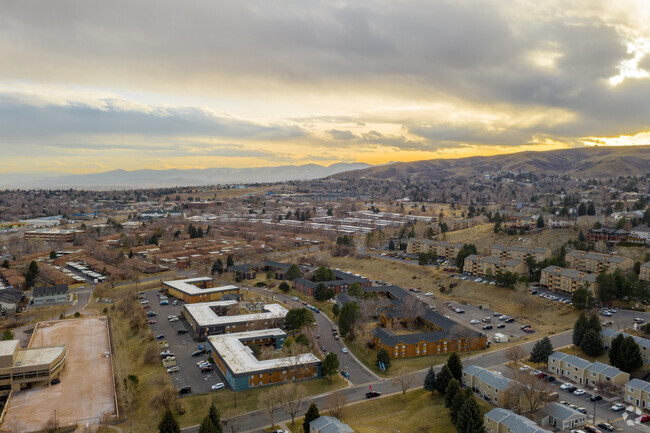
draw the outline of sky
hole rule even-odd
[[[585,146],[650,144],[650,2],[646,0],[545,0],[311,1],[133,0],[95,1],[5,0],[0,15],[0,173],[39,172],[93,173],[115,169],[244,167],[361,162],[373,164]]]

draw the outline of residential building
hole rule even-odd
[[[552,402],[541,408],[536,417],[542,426],[552,426],[560,430],[567,430],[586,425],[586,415],[566,405],[554,402]]]
[[[591,274],[573,269],[569,269],[555,266],[549,266],[541,270],[540,285],[552,291],[565,294],[571,294],[579,288],[585,287],[593,293],[596,293],[597,287],[596,274]]]
[[[604,271],[612,272],[617,269],[626,270],[632,269],[635,263],[632,259],[622,256],[577,250],[573,250],[566,254],[565,259],[567,267],[581,271],[591,273],[598,274]]]
[[[310,429],[310,433],[354,433],[354,431],[351,427],[334,417],[328,416],[321,416],[315,420],[314,420],[309,423]]]
[[[650,410],[650,383],[640,379],[634,378],[629,381],[625,386],[625,402],[629,404],[645,410]]]
[[[527,267],[525,263],[520,260],[502,259],[495,257],[489,257],[472,254],[465,259],[463,272],[475,276],[484,276],[490,274],[494,276],[499,272],[504,272],[508,271],[513,273],[524,274],[527,272]]]
[[[576,226],[576,221],[569,219],[565,217],[553,216],[548,218],[547,223],[548,227],[552,229],[567,229]]]
[[[62,229],[58,230],[54,229],[36,229],[34,230],[26,231],[24,234],[24,238],[28,240],[38,240],[48,242],[73,242],[77,233],[83,233],[83,231],[70,229]]]
[[[270,261],[266,260],[259,263],[244,264],[228,267],[228,272],[234,275],[238,274],[244,279],[255,279],[258,272],[273,272],[275,280],[285,280],[285,275],[291,265],[291,264]]]
[[[321,362],[315,355],[308,353],[290,357],[258,360],[248,346],[253,343],[259,346],[270,346],[280,350],[287,336],[280,328],[211,336],[208,337],[208,344],[211,349],[215,363],[233,390],[237,391],[284,383],[290,381],[303,380],[321,377]]]
[[[343,271],[333,270],[334,275],[336,279],[331,281],[325,281],[319,282],[303,278],[298,278],[293,281],[295,289],[313,297],[315,289],[319,284],[323,284],[327,288],[332,288],[336,294],[341,293],[346,293],[351,285],[354,283],[360,284],[362,288],[372,286],[372,281],[358,274],[351,274]]]
[[[609,383],[621,386],[629,381],[629,374],[621,371],[614,367],[599,362],[593,363],[579,357],[556,351],[548,359],[548,370],[555,374],[571,380],[579,384],[583,384],[593,386],[602,383]]]
[[[637,226],[632,229],[630,233],[629,240],[638,242],[642,242],[650,245],[650,227]]]
[[[593,242],[602,241],[615,243],[627,240],[630,234],[630,232],[622,229],[618,229],[614,227],[604,227],[597,229],[591,229],[588,231],[587,238],[588,241]]]
[[[474,365],[469,365],[463,368],[462,384],[476,392],[484,399],[498,406],[504,403],[504,396],[508,388],[513,384],[513,380],[506,378],[502,374]]]
[[[491,254],[492,257],[496,257],[505,260],[518,260],[525,262],[529,257],[533,257],[537,263],[547,259],[551,258],[552,254],[549,248],[521,245],[496,244],[492,247]]]
[[[278,304],[252,305],[229,300],[222,301],[187,304],[183,305],[183,312],[185,317],[197,336],[202,336],[226,334],[283,327],[285,318],[288,310]],[[245,307],[252,307],[257,310],[246,314],[232,314]]]
[[[62,285],[35,287],[33,291],[33,306],[43,305],[58,304],[68,302],[68,285],[64,284]]]
[[[435,241],[427,239],[418,240],[410,238],[407,244],[406,252],[409,254],[419,255],[421,253],[426,253],[435,252],[438,257],[447,260],[454,260],[464,245],[464,243],[454,243],[447,241]]]
[[[4,286],[8,287],[12,287],[16,289],[22,290],[26,290],[26,279],[21,273],[14,269],[0,267],[0,280]]]
[[[48,385],[52,379],[58,378],[66,363],[67,353],[65,346],[53,346],[38,348],[21,349],[19,340],[0,341],[0,397],[6,397],[13,391],[18,391],[24,388],[36,385]]]
[[[16,311],[16,310],[24,299],[24,294],[22,290],[14,289],[9,289],[5,288],[0,290],[0,310],[5,310]]]
[[[611,342],[617,335],[622,334],[625,338],[631,336],[634,340],[639,346],[644,363],[650,363],[650,340],[648,339],[632,335],[622,332],[614,330],[610,328],[606,328],[602,330],[601,335],[602,340],[605,347],[607,350],[611,346]]]
[[[450,219],[444,221],[447,225],[449,231],[454,231],[467,229],[478,225],[484,223],[488,221],[487,217],[482,215],[468,219]]]
[[[509,410],[501,408],[495,408],[484,414],[484,425],[486,433],[548,433],[548,431],[544,429],[533,421],[523,416],[515,414]]]
[[[216,301],[221,300],[224,295],[231,294],[239,294],[240,290],[238,286],[232,285],[213,287],[213,279],[209,277],[199,277],[181,280],[167,281],[162,282],[162,289],[166,291],[168,295],[182,300],[187,303],[196,303]]]
[[[639,279],[643,281],[650,281],[650,262],[645,262],[647,263],[642,264],[640,268],[640,270]]]

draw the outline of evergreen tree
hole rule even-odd
[[[478,254],[476,246],[473,244],[464,244],[457,256],[455,260],[455,263],[461,273],[463,272],[464,262],[466,257],[473,254]]]
[[[444,394],[449,383],[454,377],[451,371],[447,365],[444,365],[438,373],[436,377],[436,390],[443,394]]]
[[[339,363],[338,356],[334,353],[328,353],[323,362],[322,363],[322,374],[329,376],[329,380],[331,381],[333,375],[339,367]],[[303,335],[305,334],[300,334]]]
[[[621,370],[627,372],[629,372],[642,366],[643,364],[643,360],[640,348],[632,336],[625,337],[621,334],[619,334],[612,340],[609,355],[610,363]]]
[[[548,358],[554,351],[551,341],[548,337],[544,337],[535,344],[531,352],[530,361],[536,363],[548,363]]]
[[[159,433],[181,433],[180,427],[172,412],[170,410],[166,410],[158,426]]]
[[[457,433],[484,433],[483,416],[475,398],[471,397],[465,401],[457,416]]]
[[[293,264],[291,264],[287,271],[285,275],[285,278],[290,281],[292,281],[302,276],[302,274],[300,270],[297,265]]]
[[[462,376],[463,368],[461,360],[459,356],[455,351],[448,358],[446,364],[451,372],[453,377],[458,381],[462,381]]]
[[[588,329],[593,329],[596,333],[600,334],[602,331],[602,326],[599,318],[596,314],[592,314],[589,319],[588,325]]]
[[[624,361],[621,360],[622,348],[625,338],[621,332],[615,338],[611,339],[611,342],[608,355],[610,364],[620,369]]]
[[[432,366],[430,367],[425,377],[424,382],[424,389],[432,393],[436,390],[436,376]]]
[[[588,320],[586,316],[583,311],[580,315],[574,325],[573,334],[573,344],[576,346],[580,346],[584,334],[588,328]]]
[[[388,352],[383,348],[382,347],[377,354],[377,364],[382,363],[387,371],[390,367],[390,358]]]
[[[453,425],[456,426],[458,425],[458,416],[464,404],[468,399],[473,398],[472,390],[470,388],[466,388],[466,389],[456,394],[452,400],[450,408],[450,419]]]
[[[30,264],[28,269],[25,275],[26,283],[27,288],[31,288],[34,287],[36,277],[39,271],[39,269],[38,264],[34,261],[33,260]]]
[[[288,283],[284,282],[282,282],[281,284],[280,282],[279,288],[281,291],[286,293],[287,292],[290,290],[290,287]]]
[[[227,258],[226,267],[228,268],[234,266],[234,260],[232,255],[228,255]]]
[[[209,416],[206,416],[201,423],[198,430],[198,433],[217,433],[217,431]]]
[[[310,422],[319,418],[320,417],[318,408],[314,402],[312,402],[304,416],[303,428],[303,432],[309,432],[310,430]]]
[[[599,333],[592,329],[588,329],[585,333],[583,337],[581,342],[580,347],[587,355],[592,356],[599,356],[604,350],[603,343]]]
[[[578,236],[578,240],[581,242],[585,242],[585,237],[583,232],[581,231],[580,231]]]
[[[460,386],[458,381],[455,378],[450,380],[445,390],[444,401],[447,408],[451,407],[453,399],[455,395],[461,392]]]

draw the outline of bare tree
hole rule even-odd
[[[412,295],[405,296],[404,302],[402,306],[402,312],[403,316],[406,321],[407,328],[411,329],[418,317],[422,316],[424,310],[422,302],[419,299]]]
[[[330,395],[328,399],[328,403],[331,408],[331,415],[340,420],[342,420],[345,407],[347,403],[347,397],[342,392],[338,392]]]
[[[53,416],[47,421],[43,427],[43,432],[46,433],[57,433],[59,430],[59,426],[58,422],[55,417],[56,416]]]
[[[538,378],[525,372],[517,371],[511,384],[505,392],[503,406],[519,414],[526,413],[534,413],[545,404],[548,399],[549,391],[549,386],[547,381]]]
[[[295,418],[307,395],[306,389],[300,384],[293,382],[278,388],[282,391],[281,407],[291,418],[293,426],[295,423]]]
[[[401,367],[398,371],[397,380],[400,386],[402,393],[402,398],[405,403],[405,395],[408,390],[412,387],[415,382],[415,378],[413,374],[409,374],[407,367]]]
[[[153,397],[150,401],[151,407],[157,410],[163,409],[166,410],[171,410],[177,400],[178,396],[178,392],[173,386],[167,385],[162,388],[160,392]]]
[[[275,411],[280,408],[281,408],[282,404],[283,393],[279,386],[275,386],[277,387],[272,387],[267,391],[259,395],[259,400],[260,404],[267,415],[271,423],[272,429],[275,425],[274,420]]]
[[[242,414],[236,409],[228,409],[222,417],[222,421],[224,425],[226,431],[233,433],[237,433],[241,430],[242,426]]]
[[[516,368],[518,363],[526,357],[528,353],[527,353],[520,344],[516,346],[511,346],[504,352],[504,356],[510,361],[514,363]]]

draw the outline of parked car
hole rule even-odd
[[[638,317],[633,319],[634,323],[639,324],[644,323],[645,320],[642,318]]]
[[[60,379],[56,378],[57,379],[53,379],[50,383],[52,384],[50,385],[56,385],[60,383]]]
[[[155,324],[156,324],[156,320],[149,320],[148,322],[150,325]]]
[[[349,373],[345,370],[341,370],[341,375],[346,378],[349,378]]]
[[[611,432],[612,431],[614,431],[614,427],[610,424],[605,422],[602,422],[598,424],[598,427]],[[650,417],[646,416],[649,420],[650,420]]]
[[[470,324],[478,324],[479,322],[478,320],[474,319],[473,318],[470,322]]]
[[[488,330],[493,329],[493,325],[485,325],[481,328],[484,330]]]
[[[620,403],[613,405],[611,408],[611,410],[616,412],[625,410],[625,405],[624,405]]]
[[[500,329],[505,328],[507,326],[503,323],[499,324],[498,323],[497,328]]]
[[[218,390],[223,389],[225,388],[225,384],[221,382],[220,382],[213,385],[212,385],[211,389],[214,390]]]
[[[585,430],[589,433],[602,433],[600,430],[595,427],[591,425],[585,425]]]
[[[537,374],[536,377],[540,379],[544,379],[549,376],[547,375],[549,374],[543,373],[545,372],[541,372]]]
[[[591,395],[590,398],[591,401],[598,401],[602,400],[602,396],[598,395]]]
[[[531,325],[529,325],[525,324],[527,325],[523,325],[519,328],[522,330],[524,330],[528,328],[531,328]]]
[[[562,383],[564,384],[560,385],[560,389],[564,390],[568,390],[569,388],[573,386],[573,385],[567,382],[568,383]]]
[[[535,331],[535,330],[531,328],[528,328],[524,329],[524,332],[527,333],[534,333]]]
[[[550,383],[557,381],[555,380],[557,379],[553,376],[549,375],[546,378],[546,380]]]
[[[195,351],[190,355],[193,357],[197,357],[202,355],[203,353],[203,351],[199,350]]]
[[[637,420],[642,423],[650,421],[650,416],[648,415],[643,415]]]
[[[582,413],[584,414],[588,413],[587,412],[586,408],[582,407],[578,407],[580,408],[576,409],[577,411]]]
[[[167,368],[167,370],[168,373],[173,373],[181,371],[179,370],[181,369],[177,366],[174,366]]]
[[[163,300],[158,304],[163,305],[169,305],[169,304],[168,300]]]
[[[505,323],[513,323],[515,321],[514,318],[508,317],[510,318],[505,319]]]
[[[342,353],[346,354],[348,353],[348,349],[344,347],[342,349]]]
[[[165,338],[164,334],[158,334],[156,337],[156,339],[163,339]]]
[[[575,389],[577,390],[573,391],[573,394],[578,396],[586,394],[586,391],[582,389]]]
[[[583,430],[577,429],[574,429],[570,430],[570,433],[588,433]]]
[[[327,348],[325,346],[321,346],[321,351],[323,352],[327,352]]]
[[[208,373],[213,371],[213,368],[210,364],[209,366],[205,366],[201,368],[201,373]]]
[[[188,332],[187,329],[183,328],[181,328],[177,330],[177,334],[184,334]]]
[[[182,394],[186,394],[191,393],[191,386],[187,385],[185,386],[184,386],[179,389],[179,393]]]
[[[299,298],[294,296],[292,299],[294,301],[299,301]]]
[[[147,317],[152,317],[157,316],[157,313],[154,311],[148,311],[146,314]]]
[[[369,399],[381,396],[381,392],[371,391],[365,394],[366,398]]]

